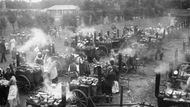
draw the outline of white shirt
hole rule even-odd
[[[56,62],[55,61],[51,61],[49,57],[47,60],[47,62],[44,67],[44,72],[46,72],[50,74],[50,78],[51,80],[56,78],[58,75],[56,66]]]
[[[6,41],[5,43],[6,51],[9,47],[9,45]]]
[[[10,46],[11,50],[14,50],[12,49],[16,47],[16,43],[15,39],[11,39],[10,41],[11,47]]]

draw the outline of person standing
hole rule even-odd
[[[44,62],[42,53],[40,52],[38,52],[36,57],[34,61],[37,65],[43,65]]]
[[[83,60],[79,65],[79,75],[82,76],[89,76],[90,74],[90,69],[89,64],[87,60]]]
[[[8,97],[9,107],[14,107],[18,106],[18,105],[20,102],[18,90],[18,87],[16,83],[16,79],[15,76],[12,76],[10,80],[10,85]]]
[[[114,83],[114,82],[116,79],[116,75],[112,67],[113,66],[109,66],[107,69],[106,73],[104,75],[104,81],[102,83],[102,92],[108,96],[112,96],[112,87]],[[107,104],[108,103],[111,101],[110,97],[107,97],[106,100]]]
[[[11,52],[15,49],[13,48],[16,48],[16,42],[15,38],[12,38],[10,41],[10,50]]]
[[[56,66],[56,61],[52,59],[54,58],[50,57],[47,59],[47,62],[44,67],[44,80],[47,79],[53,83],[57,83],[58,81],[58,74]]]
[[[1,40],[3,41],[0,43],[1,57],[1,62],[2,64],[4,60],[6,63],[7,59],[6,61],[6,55],[5,57],[6,53],[5,40]]]
[[[78,69],[76,62],[74,60],[69,66],[68,70],[70,81],[74,80],[72,79],[77,79],[79,71],[79,67]]]

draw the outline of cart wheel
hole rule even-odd
[[[88,107],[88,99],[85,93],[82,91],[78,89],[74,89],[73,91],[72,89],[72,92],[74,96],[74,98],[72,102],[73,103],[76,105],[78,106],[76,107]]]
[[[20,75],[16,77],[17,81],[18,88],[24,92],[26,92],[30,91],[31,87],[30,81],[29,81],[27,77],[23,75]]]

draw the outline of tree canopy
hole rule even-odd
[[[17,20],[17,18],[16,13],[12,12],[13,11],[8,11],[7,14],[7,18],[9,22],[12,26],[13,27],[13,31],[15,31],[15,26],[14,25]]]
[[[77,20],[75,15],[63,15],[61,20],[61,24],[63,27],[67,26],[71,26],[76,27],[77,25]]]
[[[4,17],[0,17],[0,36],[2,36],[2,32],[6,29],[7,25],[6,18]]]
[[[53,18],[47,14],[43,13],[44,14],[37,15],[35,18],[37,27],[39,27],[43,29],[44,31],[48,31],[48,30],[54,23],[54,18]]]
[[[29,28],[33,26],[34,25],[34,21],[31,16],[27,13],[23,13],[23,14],[19,16],[17,21],[19,29],[20,28]]]

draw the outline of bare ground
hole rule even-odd
[[[139,70],[136,74],[131,74],[125,75],[125,78],[130,78],[129,87],[129,91],[127,87],[124,88],[124,98],[123,102],[125,103],[136,102],[147,102],[156,106],[158,104],[154,95],[155,81],[155,76],[154,69],[162,62],[158,61],[147,65]],[[174,36],[170,37],[163,43],[163,47],[167,49],[165,51],[164,62],[172,61],[170,60],[173,59],[175,49],[178,48],[181,52],[182,46],[182,39],[186,37],[188,35],[183,35],[181,31],[180,33],[176,33]],[[60,53],[64,52],[65,49],[61,46],[63,46],[63,41],[59,40],[55,40],[58,41],[54,43],[56,43],[56,50],[60,51],[58,52]],[[119,94],[115,94],[113,99],[113,103],[119,103],[120,99]],[[17,107],[25,107],[25,97],[21,96],[22,104]],[[7,63],[2,63],[1,62],[0,67],[5,68],[10,62],[10,57],[9,60]],[[124,82],[123,86],[127,86],[127,82]],[[183,33],[185,32],[184,30]],[[9,57],[8,55],[7,58]]]

